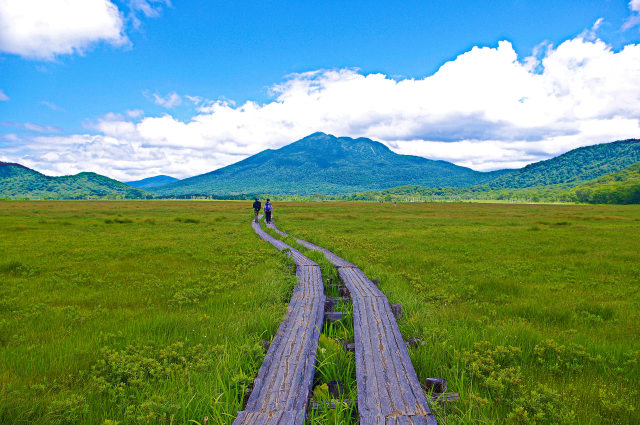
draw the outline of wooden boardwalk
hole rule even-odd
[[[287,310],[287,316],[280,326],[270,346],[263,363],[254,382],[253,389],[244,410],[239,412],[233,424],[272,425],[303,425],[314,375],[319,334],[323,324],[325,298],[323,284],[319,266],[296,250],[279,240],[272,237],[263,231],[257,223],[251,224],[260,238],[271,243],[279,250],[289,249],[286,254],[293,258],[296,264],[297,284]]]
[[[355,352],[358,395],[357,402],[361,425],[438,425],[430,409],[408,354],[408,350],[398,327],[387,298],[359,268],[323,248],[299,239],[296,241],[309,249],[322,252],[337,268],[340,279],[350,291],[353,304]],[[287,235],[272,226],[280,235]]]

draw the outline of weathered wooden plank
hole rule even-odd
[[[380,320],[375,310],[375,298],[365,298],[366,308],[369,311],[367,315],[371,338],[371,343],[374,359],[378,366],[372,364],[369,368],[375,370],[378,382],[378,401],[381,406],[381,412],[385,417],[396,411],[394,404],[399,400],[394,400],[394,396],[391,385],[396,383],[392,380],[393,376],[390,373],[387,349],[384,345],[383,338],[377,325]],[[369,369],[366,373],[370,373]]]
[[[391,330],[391,317],[386,309],[387,304],[385,299],[376,298],[376,306],[379,320],[380,333],[388,353],[387,358],[387,369],[389,369],[390,380],[394,381],[392,393],[396,410],[408,414],[417,414],[418,407],[416,399],[408,383],[409,379],[405,366],[402,362],[398,352],[398,344]]]
[[[305,417],[306,406],[313,381],[319,333],[323,319],[325,300],[322,279],[319,266],[291,247],[263,231],[258,224],[252,222],[252,226],[260,238],[270,243],[279,250],[289,249],[288,253],[296,262],[296,274],[298,281],[292,298],[287,308],[286,318],[280,325],[268,350],[263,363],[254,382],[254,388],[244,411],[239,412],[234,424],[271,425],[302,425]]]
[[[380,416],[380,406],[377,402],[377,382],[376,373],[367,375],[368,365],[374,364],[372,352],[372,348],[370,343],[371,339],[368,326],[365,325],[367,321],[362,303],[359,301],[354,303],[353,313],[354,317],[354,332],[356,367],[356,377],[358,385],[358,408],[360,416]]]
[[[339,277],[351,293],[354,311],[354,333],[356,360],[356,375],[358,386],[358,407],[361,425],[437,425],[435,417],[431,414],[423,391],[418,381],[405,344],[396,322],[391,308],[385,296],[365,274],[355,266],[323,248],[302,240],[297,241],[307,248],[322,252],[338,269]]]

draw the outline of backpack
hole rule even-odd
[[[272,210],[272,204],[270,203],[266,203],[264,209],[265,212],[271,212]]]

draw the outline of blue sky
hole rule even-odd
[[[52,175],[91,170],[124,180],[164,173],[184,177],[216,169],[267,148],[278,148],[316,130],[340,135],[369,137],[382,141],[398,152],[448,160],[477,169],[517,167],[579,146],[637,136],[638,109],[625,104],[640,101],[638,1],[612,1],[372,2],[279,2],[52,0],[0,0],[0,67],[0,160],[20,162]]]

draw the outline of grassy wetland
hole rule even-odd
[[[421,337],[426,345],[409,350],[420,380],[436,375],[449,380],[449,391],[460,392],[462,402],[437,408],[441,421],[450,424],[504,423],[553,424],[640,423],[640,258],[640,207],[628,206],[452,204],[368,204],[328,203],[279,205],[276,215],[279,227],[286,232],[325,247],[359,266],[370,278],[378,277],[391,303],[402,303],[406,315],[398,322],[404,337]]]
[[[256,237],[249,224],[250,216],[244,203],[190,202],[6,202],[0,204],[0,409],[0,423],[59,424],[188,424],[209,417],[209,424],[230,423],[242,407],[243,399],[265,355],[259,340],[272,337],[284,315],[295,281],[292,262]]]
[[[57,202],[1,202],[0,210],[0,423],[51,424],[162,424],[215,423],[231,423],[265,355],[259,340],[272,338],[283,316],[295,282],[292,262],[255,236],[249,224],[248,202],[133,201],[129,202]],[[277,203],[275,217],[281,230],[328,248],[360,267],[371,278],[378,277],[391,302],[403,304],[404,317],[398,322],[404,337],[421,337],[426,345],[409,350],[419,377],[443,376],[462,401],[436,408],[441,424],[497,423],[548,424],[640,423],[640,208],[633,206],[448,204]],[[320,402],[325,398],[323,383],[338,379],[345,381],[345,397],[354,398],[353,356],[336,348],[335,339],[353,340],[352,328],[336,325],[323,328],[314,398]],[[317,411],[309,417],[314,424],[346,422],[352,412],[345,406],[344,412]],[[303,252],[321,265],[326,278],[332,269],[317,253]],[[349,312],[349,304],[337,308]]]

